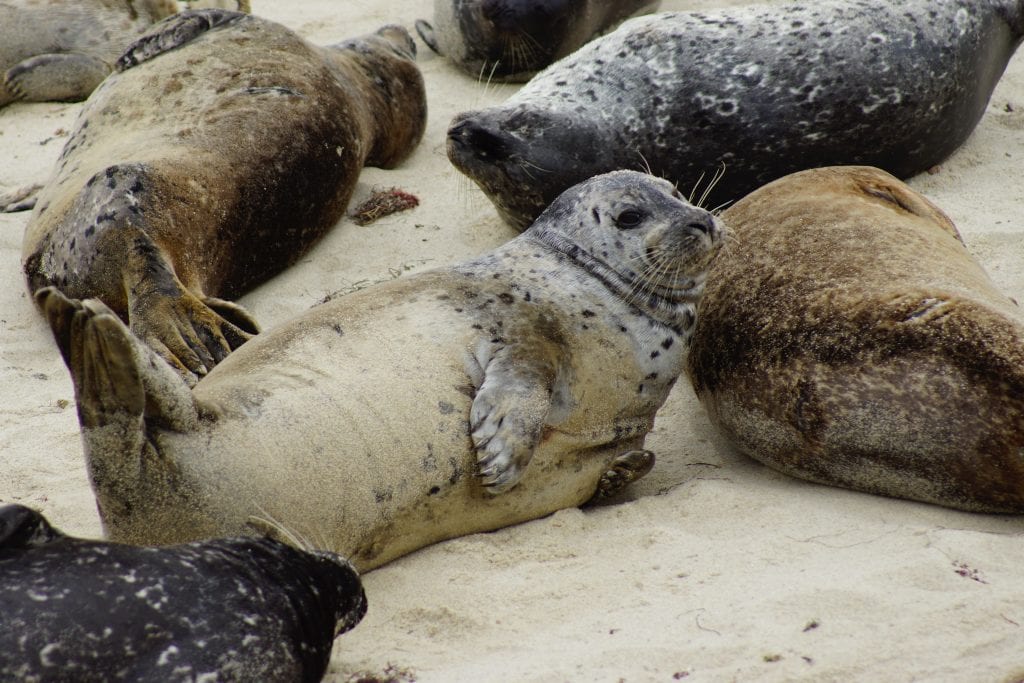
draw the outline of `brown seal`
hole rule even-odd
[[[741,451],[787,474],[817,482],[975,511],[1024,513],[1024,317],[1015,302],[998,292],[979,264],[970,256],[951,220],[930,202],[887,173],[870,167],[832,167],[789,175],[747,196],[722,215],[735,236],[712,265],[686,369],[712,421]]]
[[[51,288],[37,294],[74,380],[88,468],[104,526],[113,539],[137,543],[169,543],[245,532],[249,518],[265,516],[351,559],[363,571],[438,540],[524,522],[611,492],[650,469],[652,455],[641,449],[657,412],[680,373],[708,263],[722,241],[718,219],[682,200],[669,182],[624,170],[598,177],[567,190],[526,232],[492,252],[454,266],[404,277],[327,302],[249,341],[191,389],[97,301],[71,302]]]
[[[179,7],[174,0],[5,0],[0,5],[0,108],[14,101],[76,101],[85,99],[111,71],[117,58],[133,39],[156,22],[177,12]],[[249,12],[249,0],[219,3],[244,12]],[[210,2],[195,2],[191,7],[212,6]]]
[[[98,297],[129,323],[133,331],[185,374],[200,376],[257,330],[254,322],[240,307],[227,301],[290,265],[342,217],[363,164],[391,167],[406,157],[422,137],[426,115],[425,93],[411,37],[401,27],[385,27],[376,33],[323,48],[311,45],[283,26],[255,16],[222,10],[204,10],[177,14],[144,35],[120,57],[117,70],[90,96],[27,226],[23,247],[24,267],[31,291],[54,284],[70,297]]]

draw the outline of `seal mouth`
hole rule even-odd
[[[592,275],[615,295],[647,316],[664,324],[681,336],[692,319],[692,306],[698,302],[704,290],[704,276],[684,278],[671,285],[666,285],[647,279],[641,274],[634,273],[630,275],[621,273],[565,237],[543,231],[534,234],[535,239]],[[685,286],[688,281],[692,286]]]

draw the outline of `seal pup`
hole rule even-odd
[[[543,71],[502,105],[456,116],[448,131],[448,155],[453,164],[482,188],[506,221],[522,230],[559,191],[582,179],[615,168],[645,168],[684,187],[692,188],[724,165],[724,174],[709,194],[707,206],[720,206],[790,172],[832,164],[869,164],[905,178],[930,168],[951,154],[971,133],[1008,61],[1024,35],[1023,0],[908,0],[824,0],[817,2],[729,8],[714,12],[665,13],[632,19]]]
[[[969,254],[951,220],[933,204],[889,174],[874,168],[837,166],[789,175],[749,195],[722,214],[734,236],[710,268],[686,370],[713,423],[743,452],[785,473],[816,482],[974,511],[1024,513],[1024,317],[1015,302],[998,292],[979,264]]]
[[[85,99],[111,71],[115,61],[132,40],[156,22],[177,12],[179,7],[174,0],[4,0],[0,7],[0,108],[14,101],[77,101]],[[246,12],[250,11],[249,0],[214,4]],[[192,3],[195,7],[208,6],[212,3]]]
[[[722,241],[722,226],[714,216],[683,201],[669,182],[624,170],[594,178],[563,193],[525,234],[473,260],[385,283],[326,302],[238,348],[191,390],[99,301],[71,302],[52,288],[37,294],[74,381],[89,473],[105,530],[115,540],[149,544],[244,533],[247,519],[265,510],[283,525],[349,557],[361,572],[439,540],[514,524],[588,501],[600,485],[606,495],[625,470],[641,475],[650,466],[650,454],[639,450],[680,371],[708,263]]]
[[[20,505],[0,506],[0,679],[12,681],[208,680],[235,681],[320,681],[326,669],[335,637],[355,626],[366,612],[366,600],[358,575],[347,561],[331,552],[306,552],[269,538],[228,538],[163,548],[141,547],[70,537],[53,528],[40,513]]]
[[[191,380],[203,374],[258,330],[255,322],[241,307],[227,301],[289,266],[342,217],[363,164],[391,167],[403,160],[421,139],[426,119],[425,92],[411,37],[399,26],[387,26],[373,34],[321,48],[310,44],[283,26],[255,16],[224,10],[202,10],[174,15],[139,38],[119,59],[117,69],[88,100],[28,223],[23,244],[23,264],[30,291],[54,285],[71,297],[98,297],[122,317],[141,338]]]
[[[526,81],[538,71],[574,51],[597,35],[607,31],[628,17],[656,10],[661,0],[434,0],[433,24],[420,20],[414,22],[419,35],[434,52],[446,56],[461,69],[481,79],[504,81]]]

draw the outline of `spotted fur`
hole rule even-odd
[[[42,515],[22,505],[0,506],[0,677],[4,680],[145,681],[320,681],[326,669],[335,636],[356,626],[367,609],[358,573],[343,558],[326,552],[304,552],[270,539],[230,538],[162,548],[140,547],[70,537],[53,528]]]
[[[713,12],[662,13],[634,19],[547,68],[502,105],[457,116],[449,129],[448,155],[454,165],[481,186],[506,221],[523,229],[564,189],[592,175],[618,168],[645,168],[690,190],[725,165],[725,174],[706,199],[711,207],[736,200],[765,183],[795,170],[832,164],[869,164],[904,178],[935,166],[970,135],[1007,63],[1024,36],[1024,4],[1019,0],[909,0],[823,0],[810,2],[728,8]]]

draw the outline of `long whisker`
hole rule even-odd
[[[705,175],[705,171],[702,171],[699,176],[692,189],[688,197],[688,202],[692,205],[696,205],[694,202],[694,198],[703,180]]]
[[[269,536],[276,534],[283,541],[296,548],[308,551],[317,549],[309,541],[296,531],[292,530],[272,516],[261,506],[256,504],[263,517],[250,516],[248,520],[249,525]]]
[[[719,168],[717,168],[715,173],[707,187],[701,196],[697,206],[703,208],[706,201],[711,192],[724,176],[726,171],[726,166],[724,162],[722,162]]]

